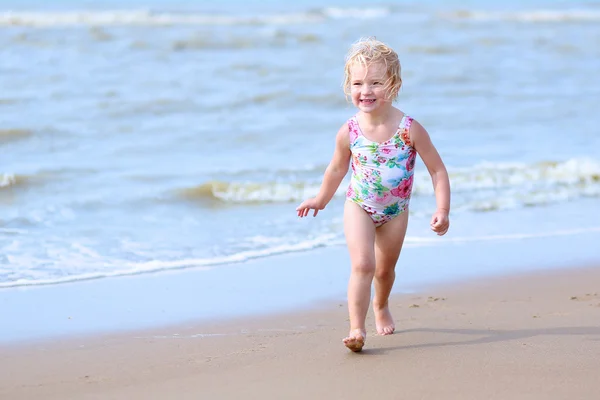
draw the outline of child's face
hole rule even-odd
[[[385,65],[380,62],[365,66],[359,63],[352,65],[350,69],[350,76],[351,98],[354,105],[363,112],[371,113],[391,104],[391,100],[388,98],[387,91],[388,87],[386,83],[389,77]]]

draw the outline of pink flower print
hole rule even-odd
[[[393,196],[399,197],[403,199],[410,197],[413,181],[413,175],[412,175],[407,179],[405,179],[401,181],[397,188],[395,188],[390,191]]]
[[[371,215],[375,214],[377,212],[374,209],[368,206],[365,206],[364,208],[365,212],[366,212]]]
[[[387,161],[388,160],[384,157],[380,156],[377,159],[377,161],[381,164],[385,164]]]
[[[407,161],[406,166],[407,171],[411,171],[414,169],[416,158],[416,153],[415,151],[411,151]]]
[[[409,133],[409,129],[407,128],[402,132],[401,137],[404,143],[409,146],[412,146],[412,144],[410,140]]]
[[[360,167],[361,163],[362,163],[360,158],[360,154],[356,155],[353,155],[352,158],[353,158],[352,165],[354,167]]]
[[[351,186],[350,185],[347,191],[347,197],[353,198],[355,197],[355,193],[353,187]]]
[[[391,149],[387,147],[384,147],[380,149],[381,153],[388,155],[391,154]]]
[[[350,123],[349,126],[349,135],[351,145],[356,139],[357,139],[359,135],[355,125],[352,123]]]
[[[390,197],[390,193],[385,193],[381,196],[379,196],[375,195],[374,198],[375,202],[379,204],[385,204],[389,198]]]
[[[370,169],[365,169],[363,177],[364,181],[369,182],[375,182],[376,178]]]

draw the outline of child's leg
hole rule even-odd
[[[346,346],[355,351],[361,351],[366,336],[365,321],[370,302],[372,281],[375,273],[375,252],[374,248],[375,236],[375,226],[371,218],[360,206],[350,201],[346,201],[344,212],[344,229],[351,262],[351,272],[348,287],[348,303],[350,322],[350,334],[343,341]]]
[[[393,318],[389,310],[388,301],[395,279],[395,267],[398,260],[405,236],[408,222],[408,210],[376,229],[375,250],[376,264],[375,279],[375,295],[373,301],[373,306],[375,317],[377,333],[381,335],[388,335],[393,333],[395,329]]]

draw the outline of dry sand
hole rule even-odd
[[[184,326],[115,334],[110,336],[80,337],[0,348],[0,399],[283,399],[497,399],[506,400],[529,399],[600,399],[600,268],[581,268],[475,281],[431,289],[425,293],[394,296],[390,304],[398,327],[396,335],[383,337],[374,335],[374,324],[370,314],[367,344],[363,353],[351,353],[340,343],[347,330],[346,304],[326,304],[315,310],[224,322],[211,325],[190,323]]]

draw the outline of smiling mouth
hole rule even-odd
[[[375,99],[362,99],[360,100],[362,103],[369,104],[373,104],[375,101]]]

